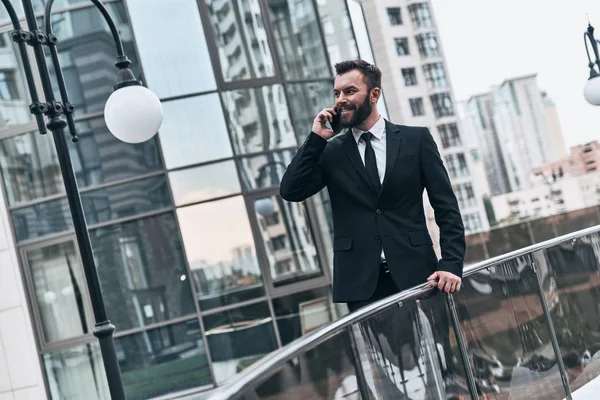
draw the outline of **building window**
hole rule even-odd
[[[451,123],[449,124],[444,124],[437,127],[439,132],[442,143],[443,148],[446,148],[460,146],[462,145],[458,128],[456,123]]]
[[[464,223],[465,231],[468,233],[474,233],[480,231],[482,227],[481,224],[481,220],[479,214],[469,214],[464,216]]]
[[[321,18],[321,21],[324,33],[329,35],[335,33],[335,29],[332,21],[331,16],[327,15]]]
[[[403,68],[401,71],[404,79],[405,85],[405,86],[409,87],[410,86],[415,86],[417,85],[417,81],[415,68]]]
[[[15,78],[15,71],[8,71],[0,71],[0,99],[4,101],[19,100],[19,95]]]
[[[465,177],[469,175],[468,167],[467,166],[465,157],[463,153],[458,153],[456,154],[452,154],[445,156],[445,161],[446,167],[451,178],[456,178]]]
[[[440,56],[439,47],[437,39],[435,34],[431,32],[427,32],[429,33],[420,34],[416,36],[417,45],[422,58],[435,57]]]
[[[458,203],[461,208],[468,207],[472,207],[476,206],[476,201],[473,188],[471,183],[467,183],[465,184],[460,184],[453,187]]]
[[[431,64],[427,64],[423,66],[423,69],[425,76],[429,89],[440,88],[444,88],[448,87],[448,81],[446,76],[444,67],[443,63],[433,63]]]
[[[387,8],[387,12],[390,24],[393,25],[401,25],[402,23],[401,9],[398,7],[394,7],[392,8]]]
[[[408,6],[409,13],[412,21],[413,25],[418,28],[428,28],[433,27],[433,19],[429,7],[427,3],[420,3],[416,4],[412,4]]]
[[[421,116],[425,115],[423,99],[421,98],[412,98],[414,99],[409,99],[410,106],[411,108],[412,114],[414,117]]]
[[[408,39],[406,38],[395,38],[395,42],[397,54],[401,56],[409,55],[409,50]]]
[[[436,118],[441,118],[447,116],[453,116],[454,114],[453,106],[451,98],[449,93],[442,93],[440,94],[435,94],[430,97]]]

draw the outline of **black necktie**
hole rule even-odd
[[[365,153],[365,165],[367,172],[367,174],[373,185],[378,192],[381,190],[381,184],[378,172],[376,158],[375,153],[372,147],[371,140],[373,137],[372,133],[368,132],[364,132],[361,137],[364,141],[366,146]]]

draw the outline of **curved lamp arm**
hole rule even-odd
[[[595,39],[594,34],[594,28],[588,23],[588,28],[586,32],[584,32],[584,43],[589,63],[588,65],[590,69],[590,79],[600,76],[600,56],[598,46],[599,41]],[[595,61],[593,61],[590,55],[588,44],[588,40],[590,43],[595,57]],[[599,70],[598,73],[594,68],[595,65],[597,65]]]
[[[13,39],[18,36],[19,40],[15,40],[18,44],[19,50],[21,57],[25,76],[31,99],[34,104],[39,103],[39,98],[36,90],[35,89],[35,82],[28,53],[26,44],[27,34],[22,29],[19,19],[15,10],[10,1],[11,0],[1,0],[8,14],[14,29],[13,34]],[[39,114],[35,114],[38,129],[41,134],[45,134],[48,132],[45,124],[43,115],[38,113]]]

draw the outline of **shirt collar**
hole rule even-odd
[[[378,120],[368,131],[372,133],[375,138],[381,141],[385,132],[385,121],[383,117],[384,116],[380,116]],[[355,140],[358,145],[361,136],[365,131],[356,128],[352,128],[352,132]]]

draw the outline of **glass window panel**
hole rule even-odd
[[[96,118],[75,123],[79,139],[75,144],[68,135],[68,146],[74,170],[80,187],[84,187],[126,179],[162,169],[162,163],[159,156],[157,142],[155,138],[140,144],[132,144],[121,141],[113,136],[108,129],[103,118]]]
[[[0,33],[0,50],[2,54],[0,61],[0,129],[11,126],[29,123],[33,120],[33,116],[28,109],[31,102],[18,47],[12,40],[9,32]],[[1,16],[5,12],[5,8],[1,6],[2,12]]]
[[[68,242],[47,246],[43,248],[27,251],[26,257],[31,276],[44,335],[46,342],[52,342],[71,338],[90,333],[88,321],[92,315],[86,300],[86,281],[81,268],[81,263],[73,242]]]
[[[221,93],[228,119],[229,127],[232,136],[234,151],[238,154],[244,154],[295,146],[297,145],[282,85],[275,85],[249,89],[242,89]]]
[[[272,320],[267,303],[257,303],[249,306],[238,308],[212,315],[203,318],[206,337],[211,353],[215,378],[218,385],[240,372],[265,355],[273,351],[277,348]]]
[[[274,152],[263,155],[250,158],[244,158],[239,161],[241,166],[240,170],[244,187],[248,190],[265,188],[266,187],[278,187],[283,175],[296,152],[295,150],[280,152]]]
[[[195,309],[189,281],[181,241],[178,233],[174,215],[170,213],[99,229],[92,230],[90,234],[101,286],[110,320],[121,330],[132,329],[194,313]]]
[[[133,216],[152,211],[167,208],[172,205],[167,182],[164,176],[160,176],[97,190],[86,192],[81,195],[87,223],[91,225],[127,217]]]
[[[284,74],[287,79],[297,79],[325,77],[330,76],[324,45],[319,30],[319,22],[312,1],[306,1],[288,0],[284,1],[276,0],[268,0],[269,14]],[[335,30],[331,18],[326,18],[322,22],[327,33],[334,34]]]
[[[65,197],[61,199],[54,200],[43,203],[30,206],[16,210],[12,212],[12,220],[15,233],[16,241],[19,242],[44,236],[64,232],[71,230],[73,226],[68,203]]]
[[[163,104],[164,118],[160,133],[161,145],[166,166],[169,169],[218,159],[232,157],[232,151],[218,94],[206,95],[167,102]]]
[[[329,56],[332,67],[336,63],[350,59],[357,59],[359,56],[358,50],[346,5],[346,0],[323,0],[317,2],[318,6],[318,12],[321,17],[321,21],[325,21],[327,25],[333,26],[333,31],[328,29],[323,32],[327,48],[337,48],[336,54],[329,52]],[[297,2],[300,3],[310,3],[308,2]]]
[[[199,306],[204,310],[256,298],[265,295],[262,279],[255,251],[255,247],[243,197],[235,197],[227,199],[177,209],[178,218],[193,279],[198,295]]]
[[[274,65],[258,0],[205,0],[208,7],[208,12],[218,51],[223,80],[227,82],[275,76]]]
[[[128,400],[144,400],[210,384],[211,380],[204,343],[198,320],[194,319],[186,322],[115,339],[116,347],[126,394]]]
[[[99,345],[95,342],[91,344],[81,345],[42,355],[50,394],[53,399],[68,400],[103,400],[110,399],[110,395]]]
[[[208,200],[215,198],[227,196],[241,192],[240,185],[234,161],[229,161],[193,168],[168,173],[170,181],[174,199],[177,206]]]
[[[103,111],[105,103],[112,92],[116,81],[117,71],[114,65],[116,59],[114,41],[107,23],[95,7],[89,7],[62,13],[53,13],[52,18],[53,28],[60,44],[58,48],[62,67],[70,99],[75,106],[78,115]],[[125,52],[132,62],[131,68],[137,78],[141,77],[132,34],[124,6],[121,2],[107,4],[108,9],[118,28],[122,39]],[[54,78],[53,84],[57,98],[61,98]],[[54,76],[52,63],[48,62],[50,70]]]
[[[467,345],[474,375],[480,383],[480,388],[484,394],[501,398],[524,398],[536,400],[563,398],[564,393],[555,355],[553,351],[549,332],[538,295],[538,277],[533,271],[527,257],[520,257],[470,276],[459,294],[455,295],[459,317]],[[451,345],[456,350],[456,344]]]
[[[267,257],[271,271],[271,275],[276,286],[320,276],[322,272],[305,206],[303,203],[291,202],[286,202],[278,195],[256,199],[254,205],[259,227],[264,243]]]
[[[128,5],[137,46],[143,66],[148,87],[160,97],[166,97],[175,96],[197,92],[215,90],[216,85],[211,62],[196,0],[128,0]],[[190,41],[194,43],[193,47],[189,45]],[[164,17],[169,14],[169,18]]]
[[[63,192],[63,184],[60,169],[51,135],[41,135],[37,132],[31,132],[22,135],[13,137],[0,141],[0,167],[9,205],[13,205],[53,195]]]
[[[330,80],[321,82],[313,82],[290,84],[286,84],[287,97],[290,103],[289,107],[292,117],[297,136],[298,143],[303,143],[310,132],[312,128],[312,123],[317,114],[324,108],[330,107],[334,106],[333,84]]]
[[[330,297],[330,291],[329,287],[324,287],[280,298],[273,299],[273,305],[282,345],[286,345],[296,339],[335,320],[339,317]]]

